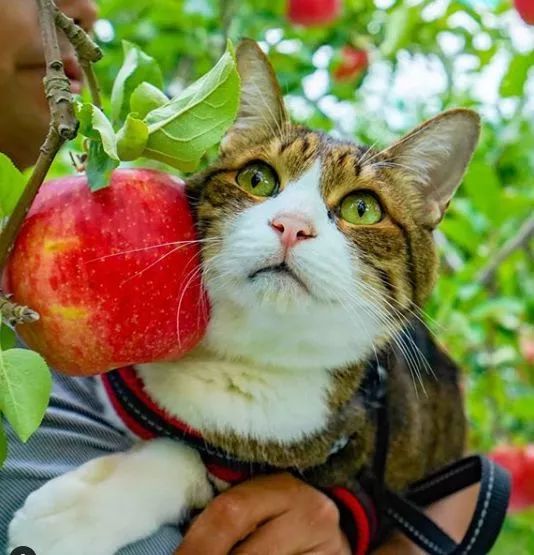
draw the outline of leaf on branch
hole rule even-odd
[[[4,351],[15,347],[16,343],[16,339],[15,332],[8,326],[2,322],[0,325],[0,349]]]
[[[7,457],[8,447],[7,442],[7,438],[3,426],[1,416],[2,416],[0,412],[0,414],[0,467],[1,467]]]
[[[165,104],[169,101],[168,97],[158,88],[147,82],[142,82],[132,93],[130,99],[130,106],[131,112],[136,113],[139,118],[142,119],[151,111]]]
[[[78,103],[75,105],[76,115],[80,123],[80,133],[85,136],[94,141],[101,141],[103,149],[108,156],[114,160],[118,161],[116,142],[116,136],[110,121],[100,109],[92,104],[88,103]]]
[[[18,170],[6,155],[0,153],[0,219],[10,215],[15,207],[25,187],[25,180],[22,173]]]
[[[117,125],[121,125],[125,120],[130,108],[130,98],[135,89],[143,82],[149,83],[160,89],[163,89],[163,78],[161,70],[156,61],[150,56],[145,53],[135,45],[127,41],[123,41],[124,61],[122,66],[115,80],[112,91],[111,98],[112,121]]]
[[[117,134],[117,152],[120,159],[126,161],[133,160],[141,156],[145,148],[148,138],[148,128],[145,122],[138,118],[133,114],[128,114],[126,121],[124,125]]]
[[[145,119],[149,129],[149,139],[143,155],[169,164],[183,171],[194,171],[205,152],[219,141],[235,119],[239,102],[239,77],[236,66],[234,51],[229,42],[227,50],[212,70],[186,89],[181,94],[164,105],[150,112]]]
[[[50,372],[45,361],[38,353],[29,350],[16,348],[5,351],[0,351],[0,409],[3,413],[21,440],[25,443],[40,424],[48,404],[52,383]]]
[[[101,141],[90,140],[89,145],[86,171],[89,187],[93,192],[109,186],[112,172],[119,164],[118,160],[110,157],[106,152]]]

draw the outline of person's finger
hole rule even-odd
[[[350,555],[350,550],[347,541],[339,528],[339,513],[334,503],[327,498],[324,503],[319,504],[318,507],[310,507],[310,510],[290,510],[275,518],[268,521],[250,534],[247,538],[231,551],[231,555],[293,555],[307,553],[337,555]]]
[[[240,484],[221,494],[211,502],[190,527],[175,555],[196,555],[203,553],[214,555],[227,555],[235,545],[245,538],[262,523],[278,516],[289,509],[296,499],[308,498],[307,492],[302,489],[310,487],[289,475],[281,475],[260,477]]]

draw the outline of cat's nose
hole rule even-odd
[[[279,234],[279,237],[282,244],[286,249],[292,247],[300,241],[306,240],[316,237],[316,231],[313,225],[308,219],[303,216],[295,214],[285,214],[276,216],[270,223],[271,227]]]

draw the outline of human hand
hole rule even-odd
[[[269,554],[284,555],[306,554],[321,555],[350,555],[350,546],[339,526],[339,513],[336,504],[320,491],[289,474],[285,473],[254,478],[230,489],[216,497],[196,519],[187,532],[175,555],[196,555],[203,553],[214,555],[265,555]]]

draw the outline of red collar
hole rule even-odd
[[[171,415],[159,406],[148,394],[140,377],[132,366],[128,366],[106,373],[101,376],[105,390],[114,409],[127,428],[137,436],[145,440],[153,439],[157,437],[169,437],[186,443],[198,451],[210,473],[217,478],[229,483],[234,484],[245,480],[255,473],[265,473],[269,469],[256,463],[236,460],[232,455],[209,443],[205,440],[200,432],[181,420]]]

